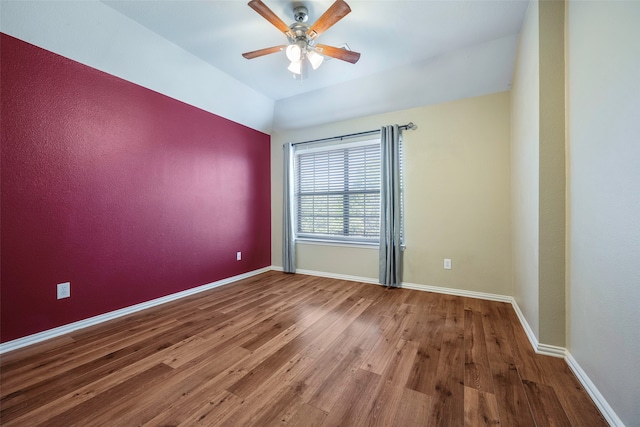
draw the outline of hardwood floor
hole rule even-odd
[[[402,289],[387,290],[381,286],[307,276],[271,272],[3,355],[1,362],[1,402],[0,423],[4,426],[191,426],[413,426],[601,426],[608,425],[563,360],[534,354],[510,304]]]

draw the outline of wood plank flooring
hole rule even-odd
[[[388,290],[380,286],[317,277],[270,272],[3,355],[0,364],[0,423],[4,426],[266,426],[285,425],[310,427],[317,426],[603,426],[608,425],[563,360],[534,354],[510,304],[402,289]]]

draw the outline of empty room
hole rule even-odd
[[[23,0],[0,0],[0,424],[4,426],[519,426],[640,426],[640,46],[640,1],[472,0]]]

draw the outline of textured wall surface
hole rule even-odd
[[[270,139],[267,135],[41,49],[3,34],[1,56],[2,147],[1,252],[1,298],[2,342],[7,341],[270,265]],[[56,300],[56,283],[71,281],[71,298]],[[243,253],[242,261],[236,261],[236,250]]]
[[[266,133],[271,132],[275,102],[138,23],[126,17],[99,0],[68,1],[64,0],[48,0],[44,1],[1,1],[0,30],[4,33],[93,68],[171,97],[233,121]]]

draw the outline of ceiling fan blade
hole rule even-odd
[[[283,21],[269,8],[260,0],[252,0],[247,4],[264,18],[286,35],[291,38],[293,35],[288,25]]]
[[[279,45],[281,46],[276,46],[262,49],[254,51],[243,53],[242,56],[247,59],[251,59],[262,56],[270,54],[279,52],[286,48],[286,45]]]
[[[322,16],[308,29],[307,34],[311,39],[314,39],[336,23],[349,13],[351,12],[349,5],[343,0],[336,0]]]
[[[316,50],[323,55],[338,59],[355,64],[359,59],[361,55],[360,53],[351,51],[344,49],[326,45],[320,44],[316,44]]]

